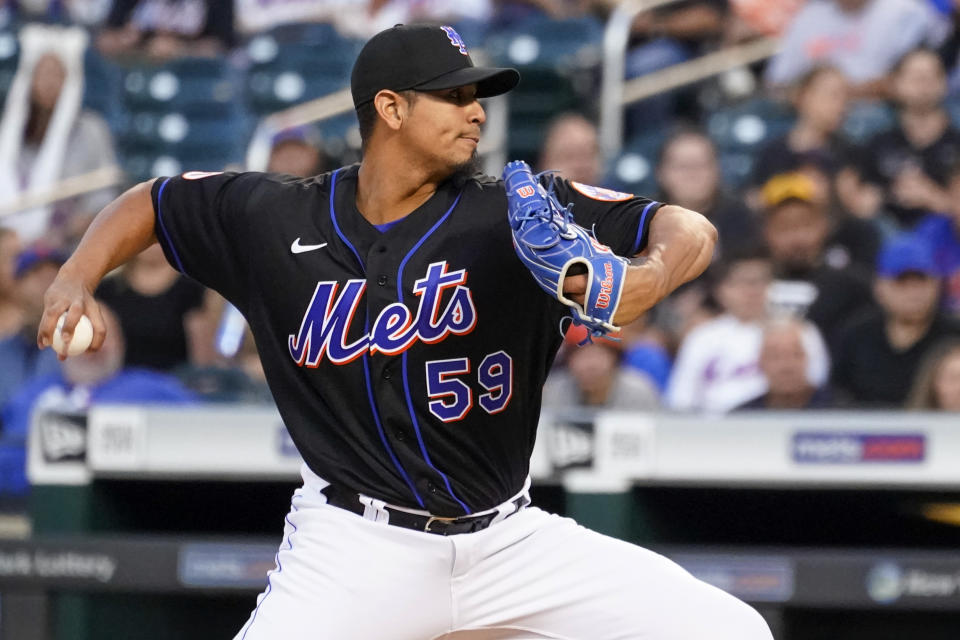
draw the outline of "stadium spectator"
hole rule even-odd
[[[17,332],[0,341],[0,406],[2,406],[25,381],[36,376],[51,374],[59,371],[61,365],[52,349],[38,350],[36,337],[43,309],[43,296],[66,258],[61,252],[31,246],[18,255],[14,269],[15,284],[14,295],[21,313],[21,325]]]
[[[768,36],[778,36],[783,33],[803,4],[805,0],[729,0],[731,14],[727,30],[728,39],[732,41],[740,41],[751,35],[761,34]]]
[[[334,9],[328,0],[235,0],[234,7],[237,29],[246,34],[256,33],[266,31],[281,25],[316,22],[329,22]]]
[[[936,46],[945,38],[948,26],[927,4],[913,0],[810,0],[795,16],[786,31],[781,49],[768,66],[766,72],[766,82],[776,87],[785,87],[793,84],[812,67],[829,63],[840,69],[850,80],[855,97],[885,97],[885,75],[906,52],[920,45]]]
[[[83,57],[87,36],[81,29],[29,25],[21,29],[21,62],[7,97],[0,128],[0,204],[9,204],[29,192],[42,191],[55,187],[57,181],[117,165],[112,138],[104,119],[82,107],[83,77]],[[30,244],[42,237],[47,243],[68,245],[78,239],[94,215],[118,194],[115,188],[104,188],[44,206],[40,206],[5,217],[0,224],[16,229],[25,244]]]
[[[786,135],[770,142],[761,149],[756,160],[750,182],[751,188],[758,190],[772,177],[778,174],[794,171],[807,164],[818,166],[828,175],[832,175],[839,169],[850,152],[848,144],[841,138],[839,131],[847,111],[849,84],[845,77],[835,66],[816,66],[806,73],[799,79],[791,95],[792,103],[796,113],[796,122]]]
[[[767,291],[772,279],[772,263],[762,250],[732,254],[711,267],[711,280],[714,284],[714,295],[723,310],[723,314],[702,324],[690,332],[681,344],[669,382],[666,396],[667,404],[674,409],[688,411],[725,412],[764,392],[766,384],[759,367],[759,361],[763,324],[768,320]],[[809,360],[807,374],[812,382],[819,385],[827,378],[829,365],[825,347],[820,340]]]
[[[758,222],[746,204],[722,187],[716,149],[707,134],[697,129],[682,127],[670,135],[661,148],[656,169],[656,177],[661,192],[660,199],[700,212],[708,218],[718,230],[719,238],[717,252],[722,256],[725,251],[760,245],[761,241]]]
[[[106,19],[114,0],[21,0],[16,3],[19,14],[19,19],[24,22],[31,21],[62,23],[67,23],[92,28],[100,26]]]
[[[942,307],[951,316],[960,319],[960,162],[952,170],[948,181],[949,207],[945,212],[930,214],[922,219],[916,227],[915,234],[925,246],[927,252],[932,255],[944,283],[942,294]]]
[[[173,372],[185,387],[197,394],[205,401],[224,402],[273,403],[273,398],[268,386],[252,333],[242,317],[242,336],[236,352],[229,356],[222,354],[210,364],[196,365],[190,363],[178,368]]]
[[[918,410],[936,410],[960,412],[960,339],[933,346],[919,368],[915,380],[906,404],[907,408]]]
[[[598,339],[578,346],[587,336],[582,327],[571,327],[567,332],[565,340],[566,367],[558,367],[553,370],[544,386],[542,403],[545,408],[554,409],[596,408],[646,410],[655,409],[659,403],[655,385],[648,377],[638,371],[621,366],[623,353],[621,345],[617,342],[605,339]]]
[[[631,79],[695,58],[712,48],[723,37],[728,11],[727,0],[683,0],[652,10],[643,11],[634,18],[626,61],[626,78]],[[672,91],[643,100],[627,109],[626,119],[628,134],[632,135],[649,130],[650,126],[664,126],[678,115],[694,120],[699,119],[699,106],[696,99],[696,89]]]
[[[805,409],[826,408],[832,406],[832,395],[828,384],[817,385],[811,382],[807,372],[811,353],[822,340],[816,327],[810,322],[787,316],[770,321],[764,328],[759,359],[759,366],[767,387],[763,394],[737,407],[735,410],[756,409],[798,410]]]
[[[145,55],[154,60],[161,61],[190,56],[208,57],[221,54],[234,45],[234,2],[227,0],[113,0],[113,5],[103,30],[99,34],[96,45],[105,56],[114,57]]]
[[[320,146],[307,135],[299,132],[278,136],[271,149],[267,168],[267,172],[293,175],[299,177],[311,177],[327,171],[327,159]]]
[[[960,325],[942,315],[937,308],[941,281],[933,258],[911,234],[902,234],[887,240],[878,255],[874,293],[880,309],[855,318],[839,333],[834,360],[834,385],[848,400],[860,405],[903,406],[921,361],[934,345],[949,337],[960,336]]]
[[[16,260],[21,249],[18,236],[13,230],[0,228],[0,339],[4,339],[17,332],[22,324],[22,312],[16,298],[16,283],[14,275]]]
[[[448,0],[235,0],[235,9],[238,29],[245,33],[257,33],[282,25],[292,25],[298,23],[325,22],[334,24],[343,34],[361,38],[366,38],[381,29],[390,27],[397,23],[430,22],[452,22],[460,26],[466,20],[482,30],[493,14],[493,0],[461,0],[453,3]]]
[[[960,132],[952,125],[944,104],[946,81],[943,66],[938,56],[930,49],[916,49],[904,56],[891,75],[892,93],[898,109],[897,127],[872,137],[857,156],[855,167],[866,189],[879,189],[883,199],[883,212],[893,226],[902,229],[912,228],[925,213],[946,211],[951,204],[946,189],[948,170],[960,160]]]
[[[831,227],[827,206],[816,183],[805,173],[790,173],[773,177],[763,188],[763,233],[773,261],[775,278],[769,292],[769,303],[774,311],[805,317],[813,322],[831,347],[835,343],[837,330],[853,315],[872,304],[869,276],[855,265],[839,266],[828,262],[826,249]]]
[[[675,349],[672,332],[664,331],[658,324],[651,322],[648,314],[622,327],[619,337],[624,352],[622,366],[635,370],[645,375],[654,383],[661,394],[665,392],[672,366],[672,353]]]
[[[659,151],[655,172],[659,190],[658,199],[676,203],[704,214],[719,230],[714,259],[721,259],[728,253],[747,253],[763,244],[759,221],[749,207],[735,194],[725,189],[722,183],[716,147],[707,134],[701,129],[681,124],[668,135]],[[718,311],[704,279],[699,279],[681,287],[652,310],[650,322],[666,334],[671,352],[675,352],[677,346],[693,328],[716,315]]]
[[[876,256],[884,231],[876,219],[864,218],[851,214],[846,206],[842,204],[841,189],[842,173],[836,174],[834,166],[813,157],[798,157],[795,170],[773,175],[763,186],[771,185],[770,191],[766,192],[762,189],[749,195],[761,211],[765,210],[768,197],[783,197],[782,190],[796,189],[800,182],[811,184],[813,193],[811,199],[820,205],[827,214],[828,230],[823,252],[825,262],[835,268],[843,268],[855,263],[864,273],[872,273]],[[799,175],[799,182],[793,179]]]
[[[453,2],[446,0],[354,0],[350,1],[338,0],[327,0],[333,7],[332,20],[339,31],[349,36],[366,39],[382,30],[401,23],[405,24],[427,22],[456,23],[461,21],[486,22],[491,18],[493,11],[491,0],[460,0]]]
[[[37,411],[80,412],[98,403],[124,404],[129,403],[187,403],[195,401],[195,396],[181,386],[175,378],[158,372],[123,367],[125,341],[121,326],[116,316],[108,306],[102,303],[100,307],[108,333],[100,349],[68,358],[64,361],[62,371],[36,376],[27,381],[0,410],[0,419],[6,434],[26,435],[31,416]]]
[[[562,177],[589,185],[601,185],[602,181],[603,160],[600,151],[596,126],[582,115],[575,113],[564,113],[554,118],[547,127],[539,159],[538,165],[541,171],[554,170]]]
[[[191,360],[191,342],[187,327],[189,314],[201,312],[204,304],[205,289],[198,283],[180,274],[170,267],[159,245],[154,245],[132,259],[117,274],[103,280],[95,294],[112,308],[118,317],[127,339],[127,349],[124,363],[125,367],[137,367],[168,371]]]

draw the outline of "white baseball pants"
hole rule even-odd
[[[392,526],[328,505],[321,490],[327,483],[305,469],[304,486],[295,492],[275,565],[253,612],[234,640],[506,640],[537,639],[582,640],[773,640],[769,629],[757,611],[726,593],[697,579],[673,562],[646,549],[590,531],[570,520],[530,507],[479,532],[446,537]]]

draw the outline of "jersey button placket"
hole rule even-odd
[[[388,277],[385,275],[380,275],[377,280],[377,284],[380,286],[384,286],[386,285],[388,281]]]

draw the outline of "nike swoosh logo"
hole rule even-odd
[[[312,245],[301,245],[299,236],[291,245],[291,252],[294,254],[298,254],[307,252],[311,251],[327,246],[327,243],[316,244]]]

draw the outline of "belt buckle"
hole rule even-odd
[[[432,531],[431,532],[431,527],[434,522],[440,522],[449,524],[459,519],[458,517],[439,517],[431,515],[424,526],[424,532],[433,533],[437,533]]]

